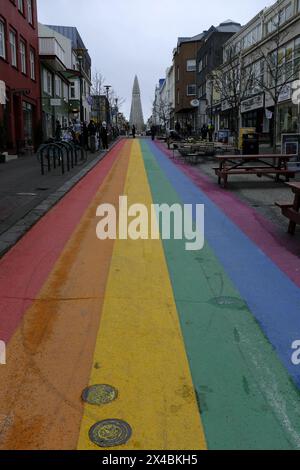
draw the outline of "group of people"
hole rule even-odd
[[[211,143],[214,139],[215,129],[214,125],[211,123],[209,124],[203,124],[203,125],[200,130],[202,140],[206,140],[208,139]],[[188,136],[186,137],[191,137],[192,133],[192,127],[190,123],[188,121],[186,124],[186,128],[185,132],[182,132],[181,124],[177,121],[175,125],[175,130],[178,135],[186,134]]]
[[[209,142],[213,142],[214,138],[214,136],[215,128],[213,124],[208,124],[210,125],[204,124],[201,129],[201,136],[202,140],[207,140],[207,136],[209,140]]]
[[[109,129],[106,122],[104,120],[101,124],[97,124],[92,120],[88,123],[86,122],[82,123],[78,120],[74,120],[74,121],[70,123],[68,128],[63,135],[63,130],[61,124],[59,120],[56,121],[55,138],[56,141],[67,140],[71,140],[76,143],[82,146],[87,150],[96,151],[99,147],[100,141],[104,150],[108,149],[108,142],[109,134],[113,133],[113,129]]]

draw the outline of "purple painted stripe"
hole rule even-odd
[[[206,175],[200,174],[199,170],[178,161],[174,161],[172,151],[170,151],[161,143],[155,143],[159,148],[168,157],[190,178],[254,243],[300,288],[300,265],[299,261],[300,251],[300,243],[293,239],[287,233],[283,233],[277,226],[267,219],[246,203],[242,201],[233,194],[221,188]]]

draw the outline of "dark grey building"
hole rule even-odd
[[[207,79],[211,71],[212,71],[223,63],[223,46],[227,40],[241,29],[241,24],[228,20],[216,27],[212,26],[208,31],[206,31],[203,40],[203,44],[199,49],[197,55],[197,94],[200,104],[198,110],[198,131],[204,123],[214,122],[214,110],[212,106],[212,97],[207,95]]]

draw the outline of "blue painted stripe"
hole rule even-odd
[[[160,167],[172,185],[184,204],[205,204],[205,237],[237,289],[260,325],[263,331],[277,352],[279,357],[299,389],[300,387],[300,367],[292,364],[291,357],[293,352],[291,346],[295,340],[300,340],[300,289],[263,253],[261,249],[254,244],[190,179],[171,162],[155,144],[147,142]]]

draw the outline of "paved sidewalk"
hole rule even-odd
[[[88,172],[107,154],[104,150],[93,154],[88,152],[87,161],[62,175],[60,167],[42,176],[39,163],[35,155],[31,156],[21,157],[19,159],[0,165],[0,256],[6,252],[54,205]]]

